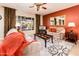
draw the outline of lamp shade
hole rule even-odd
[[[75,27],[75,23],[73,22],[69,22],[68,25],[68,27]]]

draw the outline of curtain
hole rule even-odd
[[[5,7],[4,8],[4,37],[9,30],[10,29],[14,27],[15,27],[16,21],[16,10],[11,8]]]
[[[39,31],[40,21],[40,15],[38,14],[35,15],[36,19],[36,33],[40,32]]]

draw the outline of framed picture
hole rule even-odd
[[[21,16],[18,16],[17,19],[16,23],[19,23],[20,25],[20,29],[23,31],[30,30],[34,30],[34,18]]]
[[[50,25],[55,25],[54,18],[55,17],[51,17],[50,20]]]
[[[65,24],[65,15],[60,15],[62,16],[50,17],[50,25],[57,26],[55,25],[60,26],[64,26]]]

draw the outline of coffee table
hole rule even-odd
[[[47,47],[47,40],[51,38],[51,42],[53,43],[53,36],[52,35],[44,34],[36,33],[38,34],[34,34],[34,38],[36,41],[36,36],[42,38],[45,42],[45,47]]]

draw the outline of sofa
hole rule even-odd
[[[31,43],[26,47],[25,48],[23,52],[25,55],[26,56],[40,56],[41,54],[40,53],[41,49],[41,45],[40,42],[36,41]],[[0,49],[2,44],[3,42],[3,40],[1,38],[0,43]],[[2,54],[1,49],[0,50],[0,51]]]
[[[47,30],[47,34],[52,35],[53,35],[53,38],[56,39],[64,39],[65,32],[65,28],[63,27],[50,27],[51,30]]]

